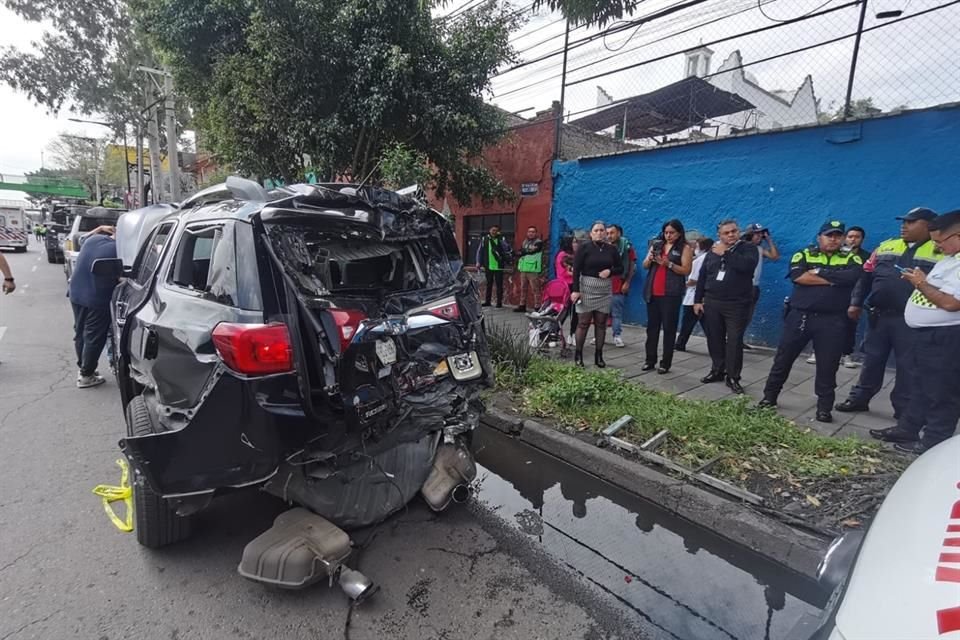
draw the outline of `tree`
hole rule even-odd
[[[60,176],[74,178],[81,181],[87,188],[90,194],[95,198],[98,182],[102,187],[103,155],[106,140],[82,137],[61,133],[47,146],[54,165],[60,169]]]
[[[866,118],[884,113],[882,109],[876,106],[872,97],[852,99],[850,105],[849,119],[859,119]],[[838,104],[831,102],[828,107],[826,112],[821,112],[819,118],[820,124],[825,124],[844,120],[847,116],[844,104]],[[889,110],[889,112],[894,112],[901,111],[908,108],[906,105],[899,105]]]
[[[137,115],[141,99],[136,74],[136,65],[152,63],[150,52],[143,47],[131,25],[126,2],[121,0],[5,0],[5,5],[26,20],[49,23],[51,27],[33,47],[33,51],[25,52],[8,46],[0,49],[0,80],[20,91],[51,112],[58,112],[67,103],[73,111],[85,114],[97,114],[119,127]]]
[[[266,0],[255,4],[236,0],[135,0],[133,6],[137,20],[174,72],[177,88],[188,97],[207,145],[222,159],[250,175],[287,181],[300,180],[310,171],[320,177],[381,180],[412,156],[428,162],[430,183],[440,195],[448,190],[463,203],[478,194],[485,199],[509,199],[513,195],[481,163],[481,151],[502,136],[505,121],[497,110],[483,102],[482,94],[498,66],[516,60],[508,36],[521,20],[514,9],[491,2],[454,20],[432,20],[429,3],[422,0]]]
[[[536,10],[545,5],[553,11],[559,10],[569,20],[572,25],[593,25],[604,26],[608,23],[630,15],[645,0],[534,0],[533,9]]]

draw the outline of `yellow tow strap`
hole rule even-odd
[[[132,491],[129,481],[129,468],[126,460],[121,458],[115,461],[121,467],[121,478],[119,486],[103,485],[98,485],[93,489],[93,493],[101,497],[105,511],[113,524],[122,532],[133,532],[133,508]],[[113,509],[111,502],[123,501],[126,507],[125,520],[121,519]]]

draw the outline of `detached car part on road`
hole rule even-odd
[[[449,223],[439,214],[408,198],[383,189],[345,185],[296,185],[267,193],[256,183],[232,177],[225,184],[201,192],[178,207],[157,205],[123,214],[117,225],[118,261],[96,261],[95,273],[124,276],[113,297],[116,370],[129,432],[120,444],[135,471],[136,534],[141,544],[158,548],[189,536],[190,517],[220,492],[257,486],[299,507],[280,515],[272,528],[247,545],[238,571],[247,578],[284,587],[300,587],[322,579],[337,580],[350,596],[360,600],[375,589],[362,575],[343,568],[351,546],[345,530],[377,523],[400,509],[419,492],[435,511],[465,497],[476,472],[469,446],[483,407],[478,394],[492,379],[476,286],[464,270]]]

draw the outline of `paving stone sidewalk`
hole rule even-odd
[[[705,338],[695,335],[690,338],[686,352],[676,352],[671,372],[661,375],[655,371],[643,372],[645,327],[625,324],[623,334],[626,346],[620,349],[613,345],[609,327],[604,355],[608,367],[620,369],[626,378],[642,385],[684,397],[709,400],[733,397],[732,392],[722,383],[702,384],[699,379],[709,372],[710,364]],[[779,398],[778,412],[785,417],[825,435],[841,437],[855,435],[872,441],[868,433],[869,429],[893,426],[895,422],[889,396],[894,380],[894,371],[888,368],[884,386],[871,403],[869,412],[851,413],[833,412],[834,423],[826,424],[815,421],[816,401],[814,386],[815,365],[807,364],[805,354],[797,360]],[[772,364],[775,349],[755,347],[744,352],[744,365],[741,381],[748,395],[756,401],[761,400],[763,387]],[[526,334],[528,322],[524,314],[512,312],[512,308],[485,308],[487,322],[500,322]],[[859,369],[848,369],[841,366],[837,376],[837,402],[844,400],[859,376]],[[585,347],[584,359],[588,368],[592,367],[593,355],[590,344]]]

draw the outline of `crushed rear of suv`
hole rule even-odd
[[[270,584],[297,588],[326,577],[337,578],[350,596],[361,600],[374,588],[360,575],[343,567],[351,545],[343,530],[380,522],[420,493],[435,511],[464,498],[476,472],[469,444],[482,410],[479,392],[492,381],[476,286],[465,271],[449,224],[441,215],[411,199],[386,190],[345,185],[296,185],[268,193],[251,181],[231,177],[226,184],[199,193],[178,207],[154,207],[126,213],[117,224],[118,262],[94,267],[126,276],[114,293],[114,330],[117,343],[117,373],[129,431],[121,446],[135,470],[135,507],[138,541],[152,548],[172,543],[189,535],[190,515],[208,504],[217,493],[247,486],[258,486],[298,507],[279,516],[273,527],[248,545],[238,571],[245,577]]]

